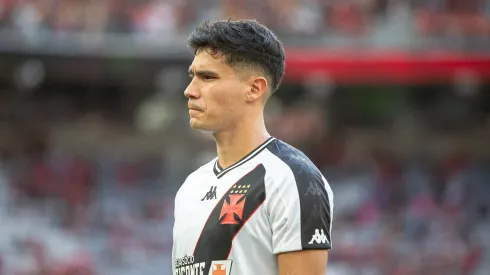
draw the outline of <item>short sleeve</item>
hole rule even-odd
[[[314,166],[312,170],[306,165],[299,165],[289,164],[287,173],[285,170],[279,177],[274,177],[276,182],[274,184],[273,190],[267,199],[269,200],[268,207],[269,220],[272,232],[272,238],[273,250],[275,254],[292,251],[315,249],[332,249],[332,243],[331,234],[333,211],[333,193],[328,183],[318,170]]]

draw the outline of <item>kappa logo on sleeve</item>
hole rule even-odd
[[[315,233],[312,237],[311,241],[307,244],[312,244],[315,242],[318,244],[322,244],[329,243],[329,242],[322,228],[321,230],[315,229]]]
[[[221,261],[212,261],[210,270],[209,271],[209,275],[230,275],[231,273],[232,264],[232,260],[223,260]]]

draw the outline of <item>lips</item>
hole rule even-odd
[[[188,105],[188,109],[190,110],[202,112],[202,109],[197,107],[198,106],[196,106],[189,104]]]

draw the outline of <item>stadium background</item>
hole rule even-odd
[[[216,155],[211,136],[189,130],[183,91],[188,81],[186,72],[192,56],[185,47],[185,38],[198,22],[226,18],[255,18],[275,31],[287,48],[287,74],[282,86],[267,108],[267,124],[272,134],[302,149],[323,171],[335,192],[334,250],[330,253],[329,274],[489,274],[490,266],[490,84],[490,1],[480,0],[234,0],[0,0],[0,275],[33,274],[170,274],[173,196],[187,174]]]

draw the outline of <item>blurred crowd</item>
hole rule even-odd
[[[51,136],[47,135],[45,125],[32,127],[21,123],[3,125],[2,159],[0,166],[0,210],[2,218],[0,229],[0,275],[34,275],[113,274],[170,274],[173,216],[173,189],[166,186],[161,174],[165,172],[160,152],[136,158],[103,152],[82,153],[78,147],[76,152],[54,143]]]
[[[324,172],[330,178],[336,197],[335,251],[331,255],[331,270],[332,274],[372,274],[487,274],[490,267],[490,234],[489,200],[486,196],[490,190],[490,159],[473,159],[460,155],[449,156],[439,162],[432,162],[422,157],[417,157],[401,162],[394,155],[387,152],[373,150],[372,154],[353,162],[331,164],[325,167]]]
[[[344,1],[328,0],[208,0],[201,1],[191,0],[144,0],[140,1],[124,0],[0,0],[0,28],[14,31],[27,36],[40,35],[48,33],[61,34],[76,32],[88,33],[93,36],[108,33],[114,34],[121,33],[146,36],[156,39],[168,39],[169,35],[184,35],[199,22],[206,20],[254,18],[265,24],[284,37],[318,37],[318,35],[362,37],[372,35],[397,37],[402,29],[404,36],[416,35],[420,37],[432,36],[451,37],[490,37],[490,3],[485,0],[348,0]]]
[[[30,104],[23,103],[29,116],[14,117],[2,112],[0,150],[0,210],[2,218],[0,229],[0,274],[12,275],[135,274],[170,274],[174,194],[187,174],[216,155],[211,136],[188,130],[185,108],[176,108],[177,128],[168,128],[154,140],[153,150],[148,148],[150,133],[143,134],[102,112],[77,113],[57,100],[57,109],[58,122],[50,122],[43,111]],[[407,157],[385,148],[369,146],[357,151],[362,133],[351,134],[339,130],[328,134],[324,108],[310,103],[280,105],[274,99],[269,106],[267,118],[272,134],[301,148],[324,173],[336,194],[333,231],[334,249],[330,255],[329,274],[383,274],[404,275],[427,274],[488,274],[490,259],[490,198],[490,158],[453,151],[440,158],[433,158],[420,149]],[[21,109],[11,105],[14,113]]]
[[[35,91],[0,90],[0,275],[123,275],[170,274],[174,194],[189,173],[216,155],[211,136],[188,130],[188,117],[180,88],[174,87],[176,94],[169,92],[153,96],[152,84],[122,88],[104,87],[48,86]],[[490,268],[490,156],[488,144],[490,133],[490,100],[487,86],[469,93],[450,87],[424,87],[417,89],[402,87],[312,87],[308,90],[286,82],[278,95],[268,102],[267,121],[271,134],[302,149],[323,172],[335,193],[333,249],[329,257],[329,274],[385,274],[393,275],[443,274],[488,275]],[[415,38],[461,38],[458,43],[490,36],[490,0],[155,0],[0,0],[0,47],[16,37],[35,42],[83,33],[84,41],[124,35],[144,44],[144,38],[166,41],[178,41],[175,37],[185,36],[200,21],[230,18],[255,18],[270,27],[282,37],[313,38],[318,46],[324,40],[373,37],[383,43],[414,42]],[[464,150],[448,142],[454,135],[467,136],[457,144],[474,150]],[[479,143],[469,136],[475,133],[487,134]],[[170,86],[182,85],[173,77]]]

